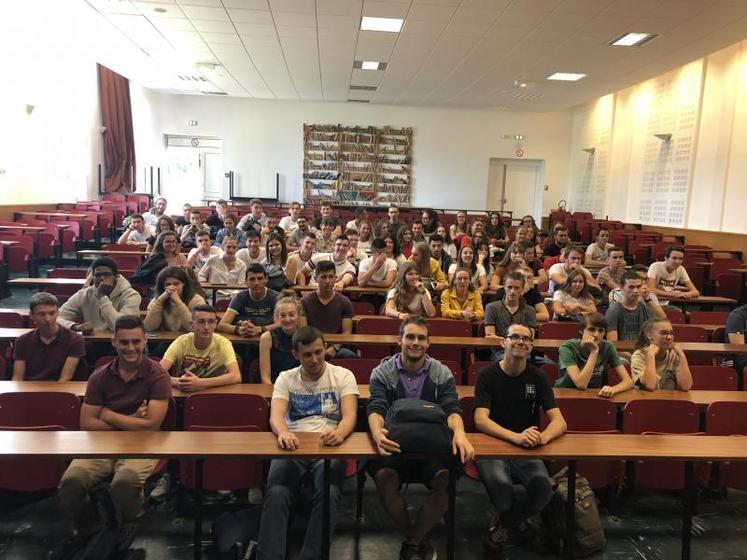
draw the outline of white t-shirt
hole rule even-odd
[[[562,274],[563,280],[562,284],[556,284],[552,279],[549,282],[548,292],[552,293],[561,285],[565,284],[567,280],[568,274],[564,269],[565,263],[559,262],[554,264],[549,268],[548,272],[548,276],[551,278],[556,274]],[[588,281],[591,276],[589,270],[582,266],[579,266],[579,270],[583,271]]]
[[[131,231],[128,237],[128,241],[135,243],[147,243],[149,237],[150,237],[155,233],[152,227],[146,224],[142,233],[136,230]]]
[[[482,277],[486,277],[486,271],[483,265],[477,263],[476,268],[476,272],[472,275],[471,282],[475,288],[480,288],[480,283],[479,279]],[[448,271],[448,275],[453,275],[456,271],[459,263],[452,263],[449,267]]]
[[[594,302],[592,298],[588,297],[577,298],[566,292],[562,290],[556,290],[553,295],[553,302],[560,302],[564,306],[571,304],[579,304],[584,306],[588,306]]]
[[[216,284],[241,285],[245,284],[246,270],[246,265],[239,259],[236,260],[232,269],[228,269],[222,257],[217,255],[209,258],[198,274],[199,279],[208,283]],[[233,297],[237,292],[236,290],[218,290],[217,294],[221,299]]]
[[[374,273],[369,278],[370,281],[379,282],[384,281],[388,273],[392,270],[396,272],[397,268],[396,262],[390,258],[386,258],[382,266]],[[374,257],[372,256],[361,261],[359,265],[359,275],[366,273],[372,268],[374,261]]]
[[[337,262],[333,260],[333,253],[316,253],[309,259],[308,263],[312,271],[312,283],[315,284],[315,281],[313,271],[320,262],[325,261],[332,261],[335,267],[335,275],[336,281],[340,281],[345,274],[351,274],[354,278],[356,274],[355,266],[349,262],[347,258],[346,258],[341,261]]]
[[[244,248],[237,251],[236,255],[237,259],[243,262],[248,269],[249,264],[257,263],[262,264],[265,260],[265,248],[261,247],[260,246],[258,258],[251,258],[248,248]]]
[[[297,220],[295,221],[289,216],[285,216],[279,222],[278,226],[286,232],[286,234],[296,230],[298,227]]]
[[[423,303],[423,300],[426,299],[430,302],[432,301],[430,294],[427,290],[423,293],[425,294],[416,293],[412,300],[410,302],[408,306],[408,311],[412,313],[417,314],[425,315],[425,311]],[[397,291],[393,288],[388,291],[387,296],[387,302],[392,299],[394,299]]]
[[[650,265],[647,276],[656,279],[655,288],[669,292],[674,291],[679,286],[684,287],[690,280],[689,276],[683,266],[676,268],[673,272],[669,272],[666,268],[664,261],[657,261]],[[662,300],[660,303],[664,306],[667,302]]]
[[[336,429],[342,417],[340,406],[341,398],[348,395],[360,395],[354,374],[349,370],[326,362],[324,373],[316,382],[303,381],[301,377],[301,366],[281,372],[275,382],[272,398],[288,400],[288,409],[286,417],[287,426],[291,432],[320,432]]]
[[[605,261],[608,259],[611,245],[608,242],[603,249],[595,242],[590,244],[587,248],[585,252],[585,260]]]
[[[203,256],[200,252],[200,248],[196,247],[191,250],[188,255],[188,260],[192,258],[194,254],[199,254],[198,255],[193,266],[193,268],[197,271],[201,270],[206,263],[209,257],[216,255],[222,257],[223,252],[220,247],[214,246],[210,246],[208,256]]]

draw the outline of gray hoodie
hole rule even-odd
[[[113,331],[116,320],[122,315],[132,315],[139,316],[141,297],[139,293],[133,289],[127,279],[118,274],[116,283],[113,290],[108,296],[96,297],[96,288],[92,286],[79,290],[59,310],[58,324],[69,328],[82,317],[84,322],[89,322],[94,330]]]

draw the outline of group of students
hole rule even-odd
[[[539,322],[549,320],[549,312],[536,285],[542,277],[537,231],[525,224],[518,228],[524,238],[513,243],[492,237],[491,248],[472,244],[485,227],[466,226],[466,214],[448,234],[430,211],[423,212],[423,224],[413,224],[412,233],[431,234],[427,241],[414,241],[407,259],[399,250],[399,241],[389,232],[405,229],[395,207],[389,208],[389,220],[372,228],[382,235],[370,240],[370,254],[354,262],[363,236],[338,234],[328,253],[315,253],[317,235],[310,230],[295,238],[300,248],[287,255],[287,242],[302,226],[300,211],[282,220],[290,235],[268,232],[263,259],[257,251],[263,228],[261,204],[240,220],[248,225],[245,250],[253,261],[246,264],[237,257],[239,235],[225,234],[219,254],[206,228],[194,234],[197,244],[184,263],[167,264],[156,274],[154,295],[141,322],[139,315],[141,296],[119,272],[116,262],[104,256],[91,265],[91,282],[59,308],[55,296],[41,292],[30,298],[30,314],[37,327],[14,342],[13,380],[69,380],[80,371],[84,356],[92,366],[97,358],[115,352],[117,356],[90,376],[81,416],[81,429],[159,429],[172,387],[188,393],[247,380],[231,341],[217,333],[259,338],[258,350],[243,357],[258,359],[261,382],[273,385],[271,425],[281,447],[292,450],[299,443],[293,432],[318,431],[324,445],[339,445],[355,427],[358,391],[353,374],[327,360],[357,356],[349,346],[326,344],[324,334],[352,334],[352,303],[340,290],[357,280],[358,285],[388,288],[383,311],[400,322],[401,352],[384,360],[372,371],[367,409],[369,428],[382,459],[367,466],[376,483],[380,498],[404,536],[400,558],[432,558],[432,548],[424,538],[446,512],[448,468],[438,460],[413,461],[403,458],[385,426],[386,414],[396,399],[419,398],[440,404],[454,433],[454,451],[463,462],[475,455],[465,435],[453,375],[443,364],[428,356],[428,318],[436,314],[433,297],[439,293],[441,316],[484,323],[486,338],[497,338],[492,365],[479,372],[475,392],[475,424],[478,430],[525,447],[541,445],[564,432],[565,425],[541,366],[549,360],[531,347]],[[562,306],[579,324],[579,336],[560,345],[558,387],[595,388],[603,398],[634,388],[688,390],[693,383],[688,364],[656,296],[692,294],[679,247],[670,248],[664,262],[626,272],[622,252],[606,244],[601,233],[590,256],[607,262],[595,280],[608,291],[606,317],[593,310]],[[501,550],[509,530],[524,534],[532,529],[525,519],[545,507],[552,489],[542,461],[477,461],[478,469],[497,513],[483,542],[492,550]],[[147,461],[75,461],[71,464],[60,485],[62,504],[71,512],[81,537],[95,529],[95,518],[86,497],[92,483],[115,472],[111,494],[131,523],[140,511],[142,487],[156,463]],[[321,465],[315,461],[273,461],[267,483],[258,558],[284,558],[288,507],[304,473],[309,472],[319,494]],[[226,260],[241,268],[247,288],[234,294],[222,316],[209,304],[198,280],[210,280],[211,262]],[[560,292],[579,277],[593,280],[575,246],[563,241],[562,228],[556,230],[552,244],[559,248],[562,260],[547,271]],[[506,249],[490,280],[496,299],[483,307],[483,285],[475,261],[450,263],[451,232],[460,246],[457,258],[483,253],[488,264],[491,249]],[[415,520],[410,519],[400,489],[402,482],[424,482],[432,491]],[[298,300],[294,291],[269,288],[273,265],[292,273],[294,283],[315,287]],[[321,539],[320,504],[316,500],[302,558],[318,558]],[[162,356],[159,364],[147,358],[145,331],[182,331],[175,341],[150,348],[150,356]],[[731,313],[726,329],[731,342],[744,337],[747,313],[746,305]],[[342,489],[344,464],[333,465],[333,514]],[[611,341],[637,339],[633,355],[620,355]],[[94,330],[112,332],[112,342],[85,340],[80,336]],[[340,228],[328,206],[318,226]],[[518,499],[513,496],[511,481],[518,481],[529,490]],[[345,227],[367,231],[363,213]],[[538,428],[540,407],[551,421],[542,432]],[[616,372],[617,382],[609,380],[609,368]],[[172,235],[162,231],[156,243]],[[204,252],[214,252],[199,266]],[[359,243],[351,253],[351,237]]]

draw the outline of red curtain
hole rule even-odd
[[[98,65],[99,93],[102,117],[102,124],[106,129],[103,135],[104,139],[104,155],[105,179],[104,192],[109,193],[123,193],[134,192],[136,185],[136,169],[132,113],[129,86],[129,80],[102,65]]]

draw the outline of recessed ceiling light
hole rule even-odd
[[[579,73],[571,73],[557,72],[547,78],[548,80],[565,81],[577,81],[585,77],[587,74]]]
[[[648,42],[652,39],[657,36],[656,34],[632,32],[634,33],[628,33],[620,37],[609,43],[614,46],[640,46]]]
[[[404,20],[396,18],[387,18],[371,17],[363,16],[361,22],[360,29],[367,31],[399,32],[400,32]]]
[[[376,71],[377,70],[385,70],[389,64],[385,62],[371,61],[363,61],[355,60],[353,66],[355,69],[370,70]]]
[[[153,9],[155,10],[154,11],[158,13],[167,13],[167,9],[161,7],[157,7]]]

